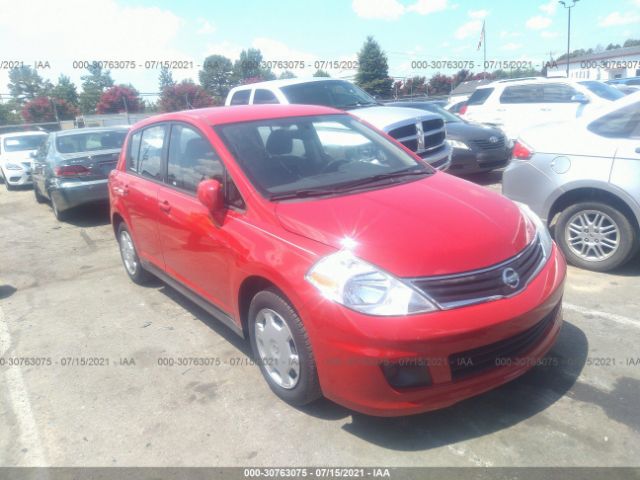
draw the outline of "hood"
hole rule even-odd
[[[446,123],[445,125],[448,138],[459,140],[482,140],[487,139],[492,136],[504,136],[504,133],[499,129],[494,127],[468,122],[456,122],[454,123]]]
[[[514,203],[499,194],[446,174],[437,173],[430,177],[396,186],[331,198],[277,203],[276,213],[282,226],[289,231],[331,246],[337,249],[343,248],[344,239],[349,238],[355,242],[354,253],[361,258],[399,277],[414,277],[455,273],[487,267],[505,260],[519,253],[531,240],[535,232]]]
[[[375,106],[350,110],[349,113],[366,121],[373,125],[377,128],[386,132],[400,126],[410,123],[414,123],[419,119],[424,120],[441,118],[438,115],[418,109],[404,107],[382,106]]]
[[[33,160],[30,154],[38,151],[34,149],[35,150],[28,150],[12,152],[5,152],[0,158],[3,163],[8,161],[13,162],[29,162],[29,163]]]

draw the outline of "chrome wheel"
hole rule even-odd
[[[125,267],[128,273],[133,276],[136,274],[138,267],[138,262],[137,257],[133,243],[131,238],[129,234],[125,229],[120,234],[120,242],[119,240],[121,254]]]
[[[291,330],[282,316],[272,309],[264,308],[257,313],[255,324],[255,336],[257,348],[261,363],[273,382],[285,389],[293,389],[299,381],[300,369],[298,350],[295,344]]]
[[[569,220],[566,226],[565,233],[565,240],[571,251],[581,259],[592,262],[601,261],[609,258],[615,254],[619,247],[620,241],[620,229],[616,222],[608,215],[598,210],[583,210],[573,215]]]

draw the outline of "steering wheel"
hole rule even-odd
[[[322,168],[321,173],[333,172],[338,170],[340,165],[350,163],[350,161],[348,160],[332,160]]]

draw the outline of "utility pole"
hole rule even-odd
[[[567,58],[566,73],[567,79],[569,78],[570,44],[571,20],[571,11],[579,0],[570,0],[572,1],[571,5],[568,5],[568,0],[566,2],[563,0],[559,0],[559,3],[563,5],[568,11],[568,19],[567,42]]]

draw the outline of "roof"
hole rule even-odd
[[[197,121],[213,125],[217,125],[258,120],[318,115],[345,114],[344,111],[324,106],[306,105],[260,104],[262,105],[249,105],[223,106],[189,110],[161,114],[147,118],[135,124],[132,128],[136,128],[161,121]]]
[[[476,80],[466,81],[459,84],[456,88],[451,91],[451,95],[458,95],[469,94],[476,90],[480,86],[490,83],[490,80],[482,79],[480,80]]]
[[[609,50],[570,58],[569,60],[569,64],[582,62],[589,60],[597,60],[632,55],[640,55],[640,46],[634,46],[630,47],[627,47]],[[558,68],[562,65],[566,66],[567,62],[565,58],[561,60],[557,60]]]
[[[7,138],[12,138],[26,136],[41,135],[45,136],[49,134],[47,132],[37,131],[33,130],[35,131],[29,131],[13,132],[2,134],[0,134],[0,138],[4,139]]]
[[[558,83],[558,82],[570,84],[579,84],[583,81],[579,80],[568,79],[565,77],[525,77],[523,78],[505,79],[497,80],[481,86],[483,88],[495,87],[501,85],[509,86],[507,85],[511,83],[516,84],[545,83]]]
[[[118,130],[128,130],[131,126],[125,125],[123,126],[97,127],[93,127],[79,128],[67,130],[52,132],[56,137],[68,136],[96,132],[100,132]]]
[[[327,77],[310,77],[304,78],[281,79],[259,82],[240,86],[232,88],[232,91],[251,89],[259,85],[260,87],[279,88],[285,87],[291,85],[314,82],[333,81],[347,81],[345,80]]]

